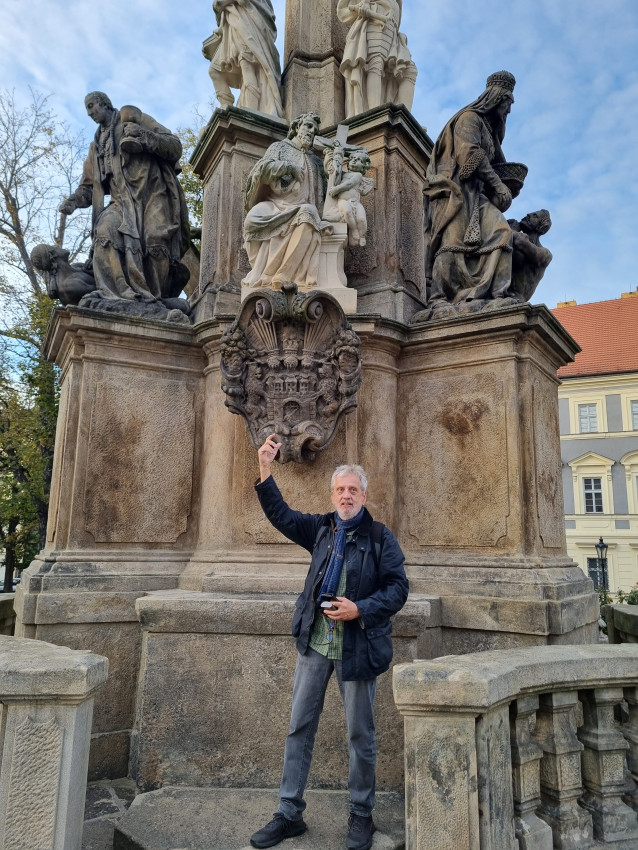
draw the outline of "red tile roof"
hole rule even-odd
[[[575,362],[559,369],[558,374],[559,378],[638,371],[638,295],[613,300],[570,306],[557,307],[551,311],[582,348],[581,352],[576,355]]]

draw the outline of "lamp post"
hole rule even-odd
[[[595,548],[597,553],[597,563],[599,580],[602,579],[601,585],[605,590],[609,590],[607,556],[608,544],[606,544],[601,536],[598,543],[595,544]]]

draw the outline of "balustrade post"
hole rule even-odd
[[[638,838],[638,820],[635,813],[621,799],[625,789],[625,751],[630,747],[615,726],[614,708],[623,698],[622,688],[600,688],[581,692],[580,697],[583,708],[584,723],[578,733],[579,740],[585,745],[582,760],[583,779],[585,790],[580,800],[581,805],[592,813],[594,837],[607,843]]]
[[[503,705],[480,716],[476,725],[476,746],[478,779],[480,847],[492,850],[518,850],[514,827],[514,811],[511,781],[512,769],[509,729],[509,705]]]
[[[405,727],[406,843],[406,850],[430,850],[435,847],[439,850],[480,850],[477,783],[477,766],[475,732],[475,717],[453,713],[428,712],[421,714],[404,713]]]
[[[81,850],[83,820],[94,692],[107,680],[108,660],[90,652],[72,650],[35,640],[0,636],[0,683],[2,760],[0,774],[0,850]]]
[[[627,723],[623,725],[623,734],[629,746],[627,754],[627,780],[626,791],[622,799],[638,813],[638,687],[631,687],[624,690],[624,697],[628,705],[629,719]]]
[[[520,850],[552,850],[553,846],[552,830],[549,825],[540,819],[535,813],[541,803],[540,788],[540,762],[543,755],[542,749],[533,741],[531,733],[539,703],[538,695],[519,698],[510,705],[510,727],[515,825],[515,833],[518,840]]]
[[[584,747],[577,737],[574,716],[578,703],[576,692],[558,692],[544,694],[540,697],[534,738],[543,749],[544,755],[541,761],[541,806],[536,813],[551,826],[555,846],[561,850],[579,850],[593,840],[592,815],[577,804],[582,790],[581,765],[581,753]]]

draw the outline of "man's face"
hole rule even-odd
[[[102,124],[106,122],[110,116],[111,111],[99,98],[89,98],[85,103],[88,116],[98,124]]]
[[[361,484],[359,476],[353,473],[348,473],[337,477],[331,495],[331,501],[338,513],[339,517],[343,520],[348,520],[353,518],[358,514],[362,507],[366,503],[367,493],[362,491]]]
[[[311,147],[314,141],[315,134],[316,130],[314,121],[306,117],[298,126],[296,136],[303,148],[307,148]]]

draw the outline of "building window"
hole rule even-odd
[[[584,495],[585,513],[603,513],[602,481],[601,478],[585,477],[583,479]]]
[[[638,401],[631,401],[631,408],[632,430],[638,430]]]
[[[609,590],[608,568],[607,563],[607,558],[603,559],[587,557],[587,563],[588,575],[593,582],[595,589],[604,588],[605,590]]]
[[[597,404],[578,404],[579,431],[581,433],[594,433],[598,432],[597,408]]]

